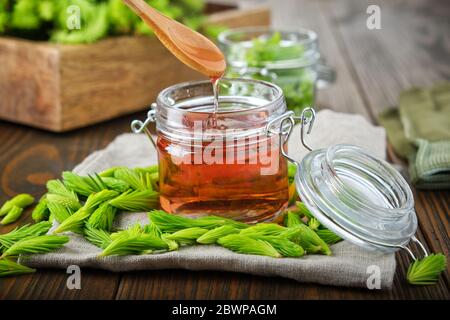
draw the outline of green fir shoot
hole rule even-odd
[[[11,246],[3,252],[1,258],[9,257],[13,257],[17,256],[21,254],[38,254],[50,252],[59,248],[60,248],[70,240],[67,236],[45,235],[33,237],[23,239],[16,242]]]
[[[94,228],[103,230],[107,231],[111,230],[114,219],[117,212],[117,209],[106,202],[104,202],[92,213],[87,222],[90,225]]]
[[[302,220],[301,220],[299,215],[297,213],[290,211],[289,210],[285,216],[284,223],[286,227],[292,227],[301,224],[303,224]]]
[[[8,259],[0,259],[0,278],[3,277],[15,275],[21,275],[26,274],[33,273],[37,270],[22,265]]]
[[[50,212],[48,208],[48,200],[45,194],[44,197],[43,195],[34,209],[33,208],[32,215],[32,219],[36,222],[44,221],[49,219]]]
[[[33,203],[34,201],[34,197],[28,194],[23,193],[25,194],[19,194],[8,200],[0,207],[0,216],[3,216],[7,215],[10,210],[14,207],[18,207],[23,209],[27,207]]]
[[[3,218],[0,223],[2,225],[6,225],[14,222],[20,218],[24,210],[22,207],[19,207],[15,205],[11,207],[11,208],[8,212]]]
[[[197,239],[197,242],[201,244],[212,244],[216,243],[218,239],[227,235],[231,234],[235,234],[240,232],[240,230],[236,228],[231,225],[224,225],[210,230],[201,236]]]
[[[139,212],[146,211],[157,208],[159,205],[159,193],[151,190],[138,190],[134,191],[130,190],[121,194],[115,198],[109,201],[109,204],[115,207],[120,210],[132,212]]]
[[[98,247],[104,249],[109,245],[112,241],[111,237],[109,233],[103,230],[96,229],[89,225],[86,225],[85,229],[84,230],[84,235],[87,240]]]
[[[307,253],[319,253],[327,255],[331,255],[331,251],[328,245],[311,229],[307,226],[302,224],[288,229],[280,235],[285,237],[301,246],[305,249]]]
[[[407,273],[407,279],[410,284],[417,285],[431,285],[437,283],[439,276],[442,272],[446,270],[446,257],[441,253],[436,254],[432,254],[422,259],[414,261],[409,267]]]
[[[208,229],[206,229],[198,227],[191,227],[193,228],[188,228],[181,230],[178,231],[174,233],[165,235],[165,239],[167,239],[175,241],[183,245],[190,245],[195,243],[197,239],[208,231]]]
[[[19,228],[16,228],[8,233],[0,235],[0,250],[3,251],[3,249],[11,247],[15,243],[23,239],[36,236],[42,235],[47,233],[51,227],[51,223],[47,221],[43,221],[38,223],[30,225],[25,225]]]
[[[220,238],[217,243],[226,248],[235,252],[245,254],[250,254],[266,256],[277,258],[281,258],[281,255],[271,244],[266,241],[253,239],[251,237],[245,236],[238,234],[233,234]]]
[[[73,211],[63,205],[56,202],[49,202],[47,206],[52,217],[54,219],[60,223],[64,221],[73,214]]]

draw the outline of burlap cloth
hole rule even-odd
[[[274,258],[252,255],[237,254],[223,248],[212,245],[202,245],[182,248],[177,251],[159,254],[139,255],[116,257],[96,258],[101,250],[78,235],[69,232],[70,242],[60,250],[48,254],[25,256],[20,257],[21,262],[29,266],[39,268],[46,267],[65,268],[70,265],[77,265],[81,267],[99,268],[117,272],[135,270],[173,269],[178,268],[193,270],[216,270],[240,272],[266,276],[281,276],[303,282],[313,282],[323,284],[341,286],[367,287],[367,280],[374,270],[368,267],[374,265],[379,267],[381,280],[381,288],[391,288],[396,265],[394,254],[387,254],[365,250],[346,241],[331,246],[333,256],[309,255],[299,258]],[[325,110],[318,113],[313,133],[308,138],[309,144],[315,149],[338,143],[349,143],[363,147],[377,157],[385,158],[385,132],[383,128],[373,126],[361,116],[345,114]],[[73,170],[81,175],[100,171],[109,167],[121,165],[132,167],[145,166],[156,163],[156,152],[145,135],[121,134],[107,148],[93,153]],[[115,223],[117,227],[124,227],[136,221],[148,222],[146,213],[122,213],[117,216]],[[299,141],[299,128],[295,128],[289,143],[289,151],[298,161],[306,152]]]

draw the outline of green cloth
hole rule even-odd
[[[399,108],[390,108],[382,112],[378,119],[381,125],[386,128],[388,138],[397,154],[409,160],[409,172],[412,182],[417,188],[430,189],[441,189],[450,188],[450,83],[444,83],[428,89],[413,89],[403,92],[399,99]]]

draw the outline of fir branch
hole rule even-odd
[[[122,166],[115,166],[110,168],[109,168],[99,173],[98,175],[103,178],[105,177],[109,177],[113,178],[114,176],[115,171],[118,169],[125,168]]]
[[[194,244],[198,238],[204,234],[209,230],[207,229],[206,229],[198,227],[191,227],[193,228],[188,228],[174,232],[175,233],[165,235],[165,239],[173,240],[183,245],[187,245]]]
[[[73,211],[63,205],[58,203],[59,202],[50,202],[47,204],[50,214],[53,216],[51,217],[60,223],[64,221],[73,214]]]
[[[324,229],[318,229],[316,232],[319,237],[329,245],[336,243],[342,240],[342,238],[341,238],[334,233],[328,229]]]
[[[134,191],[130,190],[126,192],[109,201],[109,204],[117,208],[117,209],[132,212],[136,212],[147,211],[159,207],[159,193],[149,190],[138,190]]]
[[[119,236],[115,237],[112,241],[103,251],[99,256],[101,257],[113,255],[121,255],[138,254],[149,253],[153,250],[164,250],[168,249],[167,244],[161,239],[148,234],[132,232],[122,232]]]
[[[230,234],[235,234],[240,232],[240,230],[230,225],[224,225],[210,230],[201,236],[197,239],[197,242],[201,244],[214,244],[220,238]]]
[[[23,226],[19,228],[16,228],[8,233],[0,235],[0,250],[3,251],[3,249],[11,247],[14,243],[26,238],[42,235],[47,233],[51,227],[51,223],[47,221],[43,221],[35,224],[30,225],[28,224]]]
[[[117,209],[106,202],[104,202],[92,213],[87,222],[87,224],[91,225],[93,228],[108,231],[110,231],[112,227],[113,221],[117,212]]]
[[[308,226],[302,224],[286,229],[281,235],[296,243],[303,247],[307,253],[321,253],[327,255],[331,255],[331,251],[328,245],[312,230]]]
[[[287,257],[298,257],[303,256],[305,252],[303,248],[299,245],[285,238],[280,237],[276,236],[259,236],[253,235],[252,238],[256,240],[263,240],[267,242],[273,246],[282,256]]]
[[[287,230],[286,229],[286,228],[277,224],[273,223],[260,223],[242,230],[241,230],[240,234],[243,235],[247,236],[251,235],[270,236],[278,236]]]
[[[33,208],[32,215],[32,219],[36,222],[44,221],[49,219],[50,212],[48,208],[48,200],[45,194],[44,197],[43,195],[34,209]]]
[[[439,276],[442,272],[446,270],[446,264],[447,266],[446,257],[441,253],[436,254],[432,254],[422,259],[414,261],[409,267],[407,273],[407,279],[410,284],[417,285],[431,285],[437,283]]]
[[[287,228],[292,227],[301,224],[303,224],[303,222],[300,218],[300,217],[297,213],[290,211],[289,210],[285,216],[284,223]]]
[[[118,168],[118,169],[114,171],[114,178],[119,179],[125,182],[133,188],[133,189],[138,190],[151,190],[151,185],[150,183],[150,188],[145,178],[142,174],[137,173],[131,169],[124,167],[122,168]]]
[[[70,240],[67,236],[44,235],[28,238],[23,239],[16,242],[10,247],[4,251],[1,257],[2,258],[14,256],[17,256],[21,254],[37,254],[50,252],[61,247]]]
[[[89,225],[86,225],[85,229],[84,230],[84,235],[85,239],[86,239],[93,244],[103,249],[105,249],[112,241],[112,240],[109,233],[103,230],[96,229]]]
[[[32,273],[36,271],[37,270],[22,265],[8,259],[0,259],[0,278],[3,277],[14,275],[20,275]]]
[[[107,187],[108,189],[117,191],[121,193],[122,193],[130,189],[131,188],[129,184],[122,180],[114,178],[115,177],[103,177],[101,178]]]
[[[255,240],[250,237],[237,234],[232,234],[221,238],[217,242],[218,244],[226,248],[235,252],[246,254],[251,254],[267,256],[277,258],[281,257],[280,253],[271,245],[267,241],[261,240]]]
[[[196,227],[208,229],[212,229],[226,224],[230,224],[233,226],[242,228],[242,223],[238,222],[232,222],[228,219],[213,216],[203,217],[195,219],[188,218],[167,213],[161,210],[154,210],[149,213],[149,220],[153,223],[157,225],[162,231],[168,233],[172,233],[183,229]]]
[[[49,195],[48,193],[47,200],[50,202],[54,202],[65,206],[69,208],[74,211],[78,210],[81,206],[77,195],[74,191],[70,190],[59,180],[51,180],[46,183]]]
[[[0,224],[2,225],[6,225],[14,222],[20,218],[22,214],[24,209],[15,205],[11,207],[11,208],[1,221]]]
[[[19,194],[8,200],[4,203],[0,209],[0,216],[3,216],[7,215],[10,210],[15,206],[23,209],[30,205],[34,202],[34,197],[28,194]]]

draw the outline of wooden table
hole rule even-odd
[[[366,25],[366,8],[370,4],[360,0],[330,1],[305,0],[273,1],[273,17],[275,26],[291,28],[302,26],[316,30],[319,35],[321,51],[329,64],[337,70],[338,78],[334,85],[319,92],[318,107],[361,114],[374,122],[376,114],[385,107],[396,104],[399,93],[404,89],[416,85],[429,85],[450,78],[450,3],[444,0],[384,1],[369,1],[381,7],[381,30],[367,30]],[[66,285],[67,275],[64,270],[38,270],[37,274],[9,278],[0,280],[0,298],[31,299],[219,299],[450,299],[448,269],[435,286],[415,287],[406,284],[405,274],[410,258],[402,252],[397,254],[397,270],[392,291],[373,291],[298,283],[284,279],[253,276],[235,273],[175,270],[119,273],[82,269],[82,290],[67,290]],[[62,170],[70,170],[91,152],[104,147],[120,133],[128,132],[131,119],[144,117],[145,112],[64,134],[53,134],[0,121],[0,177],[1,185],[0,202],[19,192],[28,192],[38,197],[45,192],[45,182],[49,179],[59,177]],[[449,223],[450,191],[415,191],[416,207],[419,223],[418,237],[432,252],[442,252],[449,256]],[[20,219],[20,224],[30,221],[29,212]],[[11,230],[14,226],[0,227],[1,233]]]

